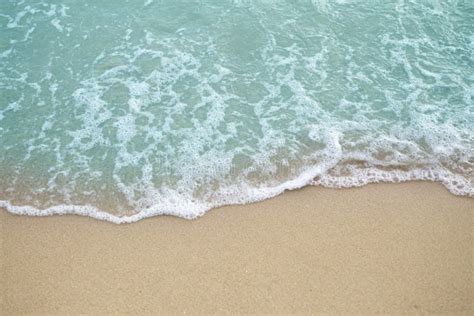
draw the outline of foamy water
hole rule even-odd
[[[317,1],[177,1],[167,0],[125,1],[62,1],[53,5],[50,1],[12,0],[0,2],[0,206],[13,213],[30,215],[79,214],[119,223],[130,222],[156,215],[167,214],[194,219],[216,206],[258,201],[307,185],[320,185],[337,188],[359,186],[373,182],[397,182],[411,180],[439,181],[453,194],[474,197],[474,1],[406,1],[321,0]]]

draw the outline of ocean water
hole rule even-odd
[[[75,213],[118,223],[131,222],[154,215],[167,214],[194,219],[216,206],[262,200],[305,185],[320,185],[333,188],[360,186],[372,182],[397,182],[411,180],[439,181],[453,194],[474,197],[474,1],[464,0],[293,0],[211,0],[207,1],[153,0],[42,1],[28,0],[1,0],[0,5],[0,207],[17,214],[40,215]]]

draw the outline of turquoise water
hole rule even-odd
[[[312,184],[333,187],[348,187],[383,181],[428,180],[442,182],[453,194],[474,196],[474,2],[465,0],[413,1],[322,0],[316,1],[216,1],[133,0],[65,1],[2,0],[0,6],[0,206],[18,214],[41,215],[75,213],[120,223],[160,214],[194,218],[219,205],[250,202],[272,197],[286,190]]]

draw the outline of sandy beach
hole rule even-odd
[[[474,199],[454,196],[439,184],[424,182],[399,184],[376,184],[361,188],[337,190],[318,187],[306,187],[263,202],[242,206],[230,206],[212,210],[199,220],[189,221],[172,217],[156,217],[127,225],[118,225],[78,216],[61,216],[41,218],[14,216],[2,210],[0,214],[1,232],[1,305],[2,315],[32,314],[103,314],[129,313],[140,314],[164,313],[168,314],[253,313],[286,314],[290,313],[387,314],[407,314],[430,313],[469,315],[473,313],[473,263]]]

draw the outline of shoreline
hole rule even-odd
[[[99,313],[318,313],[449,313],[468,314],[472,311],[473,283],[474,199],[452,195],[440,183],[416,182],[371,184],[360,188],[334,189],[312,186],[287,192],[261,202],[215,208],[196,220],[190,221],[170,216],[156,216],[128,225],[116,225],[86,217],[70,215],[46,217],[30,217],[13,215],[2,209],[0,213],[2,256],[2,310],[7,314],[36,313],[56,314]]]
[[[192,208],[191,212],[178,211],[174,206],[172,210],[163,210],[159,204],[155,205],[151,208],[132,215],[119,216],[102,210],[92,205],[76,205],[64,204],[52,206],[46,209],[41,209],[28,205],[12,205],[10,201],[0,199],[0,210],[4,209],[13,214],[27,216],[40,217],[62,215],[77,215],[118,224],[129,224],[157,216],[173,216],[185,219],[194,220],[204,216],[211,210],[226,207],[243,206],[255,203],[259,203],[276,197],[288,191],[299,190],[309,186],[317,186],[327,189],[353,189],[375,184],[400,184],[414,182],[430,182],[441,185],[454,196],[465,197],[474,197],[474,189],[467,179],[435,169],[415,169],[408,171],[385,171],[374,168],[364,170],[365,173],[349,177],[315,176],[319,173],[311,169],[304,172],[297,178],[288,180],[274,187],[268,187],[256,188],[244,187],[239,190],[220,197],[222,201],[211,203],[204,203],[200,204],[184,202],[182,207]],[[254,191],[244,196],[240,193]]]

